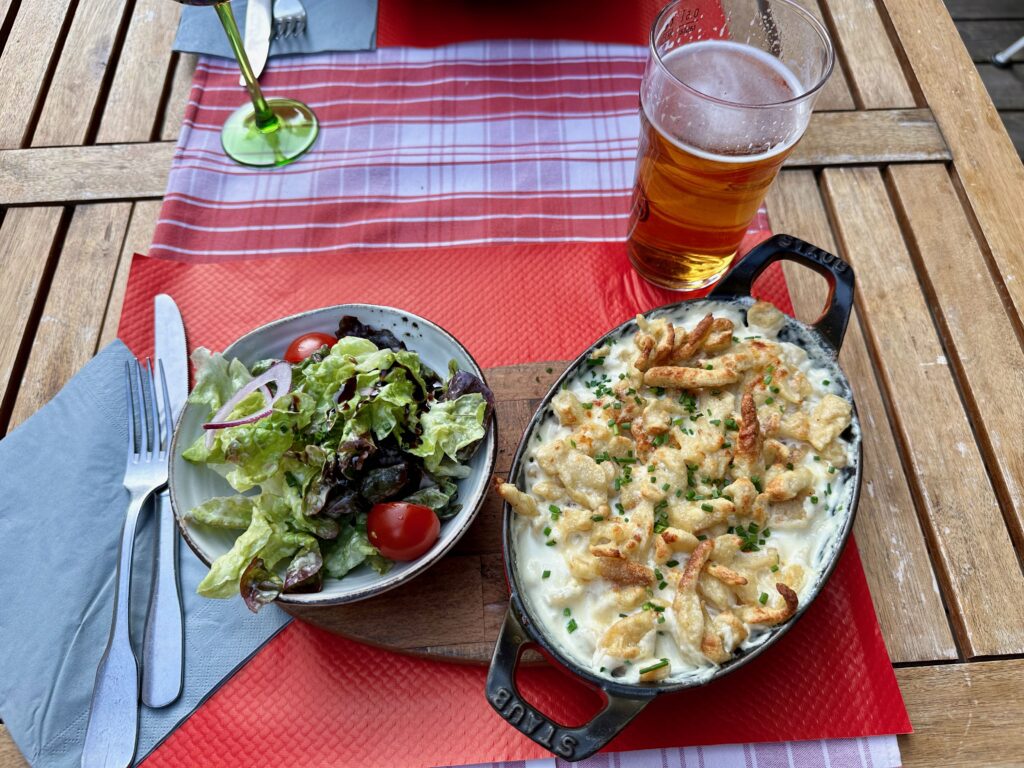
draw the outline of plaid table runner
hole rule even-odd
[[[622,240],[626,228],[638,132],[638,89],[646,52],[637,46],[522,40],[475,42],[430,49],[386,48],[371,53],[323,54],[275,63],[261,80],[268,95],[289,95],[305,101],[318,113],[323,129],[317,144],[300,163],[260,174],[232,163],[220,148],[219,126],[246,96],[238,88],[236,70],[225,61],[206,59],[198,67],[189,107],[150,255],[187,260],[235,259],[306,253],[335,253],[368,248],[413,248],[511,243],[597,242]],[[767,229],[764,218],[753,222],[754,232]]]

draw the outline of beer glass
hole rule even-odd
[[[806,129],[815,100],[833,69],[834,50],[824,26],[812,15],[792,0],[675,0],[658,15],[650,34],[650,54],[640,89],[640,137],[628,238],[628,253],[633,266],[648,281],[673,290],[695,290],[712,284],[725,273],[780,167]]]

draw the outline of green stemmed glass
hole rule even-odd
[[[241,107],[229,116],[222,127],[221,142],[226,154],[240,164],[258,167],[281,166],[291,163],[306,152],[314,142],[318,134],[318,121],[312,110],[302,102],[285,98],[266,99],[251,68],[229,0],[177,0],[183,4],[201,6],[214,6],[224,28],[246,84],[252,103]]]

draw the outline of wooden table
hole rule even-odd
[[[865,482],[856,532],[882,629],[917,733],[899,740],[906,765],[1024,765],[1024,437],[1024,169],[940,0],[802,0],[822,16],[836,40],[840,62],[806,136],[768,197],[772,226],[844,255],[858,270],[857,312],[842,355],[867,429]],[[132,253],[149,247],[195,60],[169,52],[179,7],[166,0],[0,0],[0,216],[0,430],[12,429],[48,400],[98,348],[114,338]],[[528,413],[559,363],[495,370],[491,378]],[[811,317],[822,303],[819,278],[795,267],[790,282],[800,316]],[[460,554],[486,563],[495,543],[468,536]],[[0,767],[24,764],[0,725]]]

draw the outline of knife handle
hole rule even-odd
[[[169,705],[180,696],[183,685],[184,640],[182,607],[178,577],[178,532],[166,490],[152,497],[157,527],[157,552],[154,565],[153,579],[144,637],[141,700],[147,707],[158,708]]]

